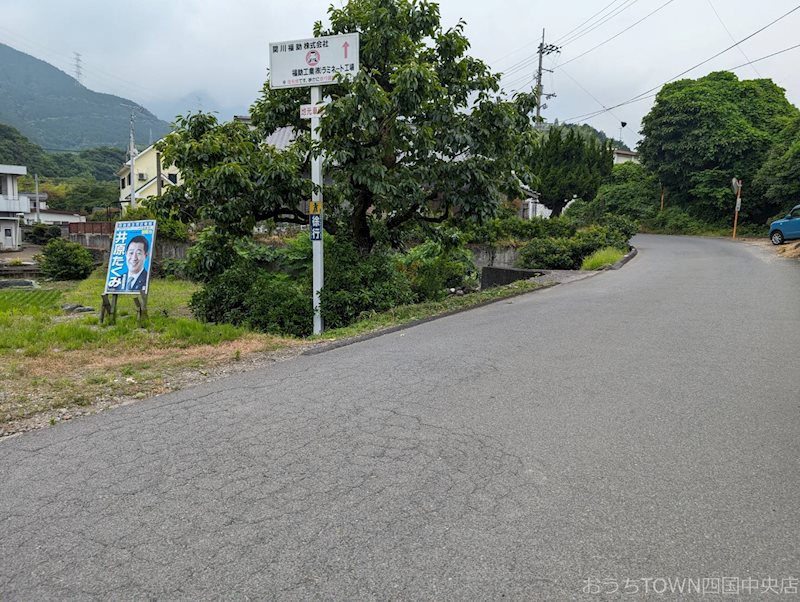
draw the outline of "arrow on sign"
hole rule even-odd
[[[348,54],[349,44],[346,40],[343,44],[344,52],[344,58],[346,59],[348,58]]]

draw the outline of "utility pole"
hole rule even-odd
[[[130,159],[130,194],[131,198],[129,206],[131,210],[136,208],[135,190],[136,185],[135,168],[135,160],[136,150],[134,140],[134,113],[131,111],[130,124],[130,145],[129,149]]]
[[[35,175],[35,189],[36,205],[36,209],[37,223],[41,223],[41,216],[40,211],[41,201],[39,195],[39,185],[38,172]]]
[[[556,96],[554,94],[543,95],[542,74],[545,69],[543,69],[543,56],[551,53],[560,51],[560,48],[552,44],[545,44],[545,30],[543,27],[542,40],[539,46],[538,53],[539,57],[538,62],[536,93],[537,97],[536,116],[535,123],[538,124],[541,120],[542,98],[544,97],[548,98]]]

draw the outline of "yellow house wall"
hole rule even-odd
[[[137,201],[157,194],[157,184],[155,179],[157,172],[156,148],[152,146],[146,149],[136,156],[134,163],[135,174],[136,194]],[[130,172],[130,165],[126,164],[118,173],[118,181],[120,188],[120,200],[124,208],[130,203],[125,199],[130,195],[130,185],[127,180]],[[177,174],[177,183],[181,183],[182,179],[179,171],[174,165],[167,167],[162,164],[162,174],[165,178],[170,174]],[[139,174],[144,174],[144,180],[139,180]],[[124,188],[121,183],[124,178],[125,182]],[[167,185],[163,184],[162,190]]]

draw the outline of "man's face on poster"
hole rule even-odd
[[[137,274],[143,270],[147,254],[144,243],[138,242],[133,242],[128,245],[126,253],[126,261],[129,273]]]

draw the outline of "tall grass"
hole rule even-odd
[[[624,256],[624,252],[619,249],[612,247],[606,247],[596,251],[582,261],[581,270],[591,271],[592,270],[598,270],[613,264],[620,260]]]

